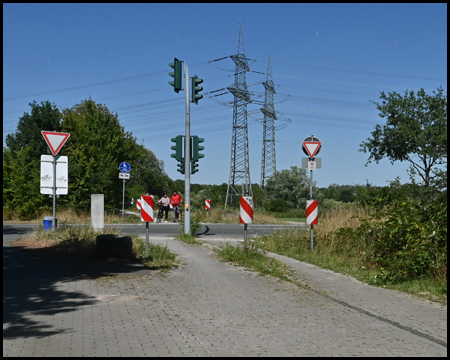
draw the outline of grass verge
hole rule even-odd
[[[37,232],[28,236],[12,242],[13,245],[36,248],[52,247],[67,254],[84,258],[90,258],[94,256],[96,245],[96,236],[102,234],[113,234],[120,235],[120,231],[111,228],[100,230],[95,230],[88,225],[84,226],[59,226],[55,231],[45,231],[40,226]],[[132,253],[133,258],[139,261],[147,267],[155,269],[169,269],[178,266],[176,255],[170,252],[165,246],[150,244],[147,250],[143,240],[136,235],[132,235],[132,240],[133,244]]]
[[[256,238],[254,246],[263,250],[275,253],[282,255],[340,273],[351,276],[367,284],[396,290],[444,304],[447,304],[447,283],[445,279],[426,278],[399,282],[400,283],[387,283],[383,282],[380,276],[382,269],[370,268],[364,260],[364,254],[360,254],[353,252],[345,252],[330,246],[329,247],[323,246],[319,237],[314,239],[314,250],[311,252],[310,232],[298,230],[280,230],[270,235],[262,237]],[[327,235],[322,232],[322,236]]]
[[[291,277],[293,270],[287,265],[285,263],[268,256],[266,252],[254,246],[248,246],[246,250],[241,246],[234,246],[230,244],[226,244],[225,246],[214,248],[215,253],[221,260],[230,262],[236,265],[244,267],[258,272],[263,275],[268,275],[287,281],[291,281]]]

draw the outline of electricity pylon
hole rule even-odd
[[[247,88],[246,79],[246,72],[250,70],[247,60],[244,53],[244,45],[242,29],[242,23],[240,27],[237,54],[230,56],[235,63],[235,78],[234,85],[227,88],[234,95],[233,110],[233,121],[231,151],[230,173],[228,185],[225,207],[233,205],[233,197],[239,196],[253,196],[250,177],[249,160],[248,134],[247,111],[247,104],[252,102]]]
[[[274,108],[273,97],[276,91],[275,90],[272,76],[271,59],[269,55],[266,81],[263,84],[265,88],[265,97],[264,106],[259,110],[264,114],[263,127],[263,144],[262,151],[261,174],[260,186],[264,189],[267,181],[276,171],[275,139],[275,131],[274,120],[277,119]]]

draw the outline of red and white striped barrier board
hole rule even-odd
[[[318,224],[318,201],[316,200],[307,200],[306,219],[306,223],[311,225],[315,225]]]
[[[141,210],[141,199],[140,198],[136,200],[136,204],[137,210]]]
[[[211,204],[211,203],[210,199],[206,199],[205,202],[205,208],[206,210],[210,210]]]
[[[253,222],[253,198],[248,196],[242,196],[240,199],[240,223],[248,224]]]
[[[154,221],[154,197],[150,195],[143,195],[141,198],[141,221],[150,222]]]

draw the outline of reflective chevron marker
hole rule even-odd
[[[313,225],[317,225],[318,223],[318,201],[316,200],[307,200],[307,204],[306,215],[307,224]]]
[[[240,223],[248,224],[253,222],[253,198],[248,196],[242,196],[240,200]]]

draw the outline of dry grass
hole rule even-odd
[[[335,231],[341,228],[348,227],[357,228],[361,223],[361,219],[369,215],[368,211],[360,207],[354,206],[342,206],[342,207],[329,211],[321,218],[317,227],[317,235],[326,234]]]
[[[225,211],[222,209],[213,209],[209,211],[209,217],[205,210],[192,212],[192,218],[195,218],[199,222],[226,223],[239,223],[239,210],[232,209],[228,209]],[[66,209],[58,210],[57,208],[56,215],[58,226],[66,223],[69,224],[82,224],[91,225],[91,218],[90,213],[78,213],[71,209]],[[140,217],[132,215],[125,215],[114,213],[106,213],[104,219],[105,224],[132,223],[140,223]],[[282,223],[284,222],[271,215],[269,215],[255,211],[254,213],[253,222],[256,224],[273,224]],[[48,216],[52,217],[53,213],[50,211],[44,211],[38,219],[28,221],[6,220],[4,216],[4,222],[25,223],[42,224],[44,217]]]
[[[87,214],[78,214],[72,209],[63,209],[65,210],[58,211],[56,212],[56,216],[58,223],[58,224],[67,223],[72,223],[74,222],[84,224],[89,224],[91,221],[91,217]],[[48,214],[43,216],[52,216],[52,214]]]
[[[334,247],[336,239],[336,231],[337,231],[343,228],[348,228],[357,229],[361,224],[361,219],[365,218],[369,215],[368,211],[360,207],[352,205],[353,206],[344,206],[327,212],[323,217],[319,219],[319,224],[314,227],[314,234],[317,239],[322,239],[319,243],[323,246]]]
[[[57,225],[70,224],[80,224],[91,225],[91,217],[90,213],[78,213],[72,209],[57,209],[56,211]],[[113,213],[106,213],[104,217],[104,221],[106,224],[131,223],[140,222],[140,217],[132,215],[125,215]],[[52,211],[46,210],[36,219],[25,221],[21,221],[16,219],[12,219],[6,220],[5,214],[3,219],[4,223],[25,223],[38,224],[42,225],[44,217],[52,217],[53,215]]]

